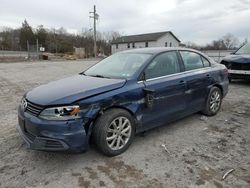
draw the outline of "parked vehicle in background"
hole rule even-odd
[[[222,59],[221,64],[223,64],[228,68],[229,76],[229,80],[240,78],[238,79],[246,79],[250,80],[250,44],[245,44],[236,51],[237,52],[231,53],[233,54]]]
[[[106,58],[79,75],[53,82],[38,87],[25,94],[19,107],[18,114],[19,123],[18,128],[19,132],[30,148],[39,150],[66,151],[82,151],[88,148],[90,136],[92,137],[98,149],[105,154],[109,156],[119,155],[127,149],[131,143],[136,133],[142,132],[200,111],[209,116],[217,114],[220,109],[223,97],[228,93],[228,74],[225,66],[217,63],[198,51],[182,48],[145,48],[120,52]]]

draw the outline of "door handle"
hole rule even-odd
[[[178,83],[183,84],[187,83],[185,82],[187,81],[182,80]]]
[[[207,73],[206,78],[208,81],[212,80],[212,78],[209,73],[208,75]]]

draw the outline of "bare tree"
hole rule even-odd
[[[121,37],[121,34],[119,32],[113,31],[111,32],[112,40],[118,39],[116,38]]]
[[[246,37],[240,46],[242,46],[248,43],[248,38]]]
[[[185,47],[199,50],[200,48],[196,43],[189,41],[188,41],[184,43]]]
[[[221,40],[222,40],[227,50],[228,49],[235,49],[239,43],[239,42],[238,38],[233,35],[229,33],[227,34],[224,36],[223,36]]]

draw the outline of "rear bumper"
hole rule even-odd
[[[223,95],[223,99],[227,94],[228,92],[229,83],[229,79],[227,77],[223,82],[222,81],[220,85],[222,86]]]
[[[84,124],[83,120],[79,119],[70,121],[51,121],[43,120],[28,113],[22,112],[19,107],[18,116],[18,122],[17,129],[20,135],[26,143],[28,148],[36,150],[53,151],[66,151],[79,152],[84,151],[88,149],[88,145],[89,135],[85,131]]]

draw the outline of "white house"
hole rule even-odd
[[[180,45],[180,41],[171,31],[167,31],[165,32],[149,33],[145,34],[133,35],[128,36],[124,36],[120,37],[113,41],[112,42],[111,50],[112,54],[116,53],[117,52],[134,48],[156,47],[177,47]]]

